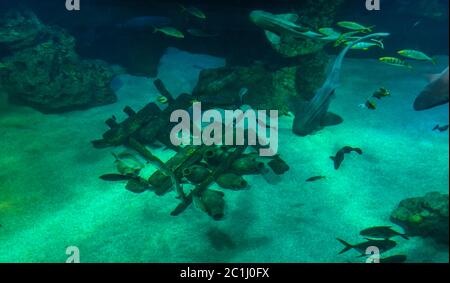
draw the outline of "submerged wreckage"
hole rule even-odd
[[[175,99],[164,86],[160,79],[153,81],[160,94],[168,99],[168,107],[162,111],[154,102],[148,104],[136,112],[128,106],[123,110],[129,117],[119,123],[114,116],[104,122],[111,128],[103,134],[102,139],[91,141],[95,148],[104,148],[112,146],[124,146],[137,152],[150,163],[154,164],[159,169],[148,178],[143,178],[139,174],[144,165],[130,155],[115,155],[118,173],[106,174],[99,177],[107,181],[127,181],[126,189],[135,193],[142,193],[146,191],[152,191],[157,195],[164,195],[174,187],[180,202],[170,214],[175,216],[180,214],[193,203],[199,208],[214,219],[219,220],[223,218],[225,205],[224,197],[225,195],[222,191],[210,189],[209,186],[214,183],[223,189],[234,190],[241,190],[248,187],[247,181],[241,176],[251,174],[271,174],[280,175],[289,170],[289,166],[277,155],[269,157],[261,157],[256,153],[248,153],[248,149],[252,147],[256,150],[261,145],[250,145],[247,141],[242,145],[201,145],[175,146],[171,143],[170,136],[171,126],[170,117],[172,112],[177,109],[189,109],[192,104],[192,96],[185,94],[181,94]],[[151,152],[146,146],[152,144],[157,141],[178,152],[166,162],[162,161]],[[194,188],[188,192],[182,187],[186,184],[191,184]]]

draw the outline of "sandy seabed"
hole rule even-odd
[[[422,74],[441,72],[448,64],[448,57],[441,57],[437,66],[425,63],[415,64],[415,72],[381,64],[375,60],[345,59],[341,83],[330,109],[344,118],[343,124],[325,129],[311,136],[301,138],[291,133],[292,117],[280,118],[279,152],[291,168],[276,185],[269,184],[260,176],[246,176],[251,189],[243,191],[224,191],[227,205],[225,218],[218,222],[192,206],[177,218],[169,215],[178,203],[174,191],[160,197],[151,192],[136,194],[125,190],[123,182],[106,182],[99,179],[100,175],[115,171],[111,151],[118,152],[121,148],[94,149],[89,141],[99,138],[107,128],[104,121],[114,113],[120,121],[125,115],[120,111],[126,104],[137,110],[158,96],[151,79],[126,76],[121,77],[123,85],[117,92],[119,99],[117,103],[88,110],[47,116],[27,107],[8,105],[5,94],[1,95],[0,112],[0,262],[65,262],[67,246],[78,246],[82,262],[364,262],[355,250],[338,255],[343,246],[335,239],[341,238],[352,243],[362,241],[359,231],[372,225],[393,225],[389,220],[390,213],[403,198],[421,196],[430,191],[448,193],[449,177],[449,133],[432,131],[435,124],[448,125],[448,105],[421,112],[412,111],[412,104],[416,94],[427,84]],[[158,75],[173,93],[190,92],[195,85],[200,69],[224,65],[223,59],[171,50],[161,61]],[[409,262],[449,262],[448,246],[437,245],[433,240],[416,237],[407,240],[397,237],[398,246],[385,255],[406,254]],[[393,96],[379,101],[377,111],[357,107],[380,86],[388,88]],[[347,154],[340,170],[335,170],[329,157],[345,145],[360,147],[364,155]],[[165,161],[173,155],[172,151],[160,148],[153,151]],[[327,179],[305,184],[306,178],[324,174]]]

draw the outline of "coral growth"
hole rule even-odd
[[[431,192],[422,197],[410,198],[401,201],[397,208],[391,213],[391,221],[403,227],[406,231],[408,235],[415,236],[430,237],[440,242],[448,244],[449,236],[449,195],[443,194],[436,192]]]

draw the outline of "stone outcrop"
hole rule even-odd
[[[431,192],[422,197],[409,198],[401,201],[397,208],[391,213],[391,221],[403,227],[409,236],[414,236],[430,237],[442,243],[448,244],[449,238],[449,195],[436,192]]]

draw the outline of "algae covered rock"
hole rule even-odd
[[[391,213],[391,221],[403,227],[408,235],[415,236],[430,237],[435,239],[436,241],[448,244],[449,236],[449,214],[448,210],[449,204],[449,195],[436,192],[431,192],[422,197],[409,198],[401,201],[397,208]]]
[[[38,39],[45,29],[44,25],[39,20],[31,11],[22,11],[8,10],[0,14],[0,45],[6,49],[10,50],[14,50],[33,45]]]
[[[28,12],[19,18],[25,27],[34,22],[35,28],[30,28],[30,32],[39,32],[38,36],[21,40],[19,35],[14,41],[11,36],[7,37],[0,36],[0,42],[13,50],[12,55],[2,59],[2,64],[0,70],[0,84],[6,92],[11,101],[25,104],[44,112],[58,112],[82,108],[86,108],[116,102],[116,96],[110,88],[110,83],[113,77],[123,72],[122,68],[109,66],[106,62],[98,60],[82,60],[75,51],[75,39],[64,30],[57,27],[43,25],[33,14]],[[11,23],[7,22],[0,29],[5,34],[21,34],[15,22],[20,20],[16,20]],[[28,36],[29,32],[24,33]]]

